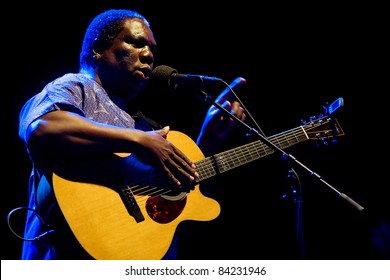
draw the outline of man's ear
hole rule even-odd
[[[99,39],[95,38],[93,44],[93,51],[95,55],[97,54],[101,54],[105,51],[106,47]]]

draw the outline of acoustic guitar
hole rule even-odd
[[[207,179],[252,162],[274,153],[273,149],[259,140],[207,157],[205,157],[194,141],[186,135],[177,131],[170,131],[167,138],[180,149],[196,164],[199,177],[194,185],[182,191],[173,190],[169,185],[166,179],[158,174],[148,176],[143,180],[124,182],[125,165],[132,156],[131,154],[116,154],[110,159],[92,159],[87,162],[82,161],[68,165],[53,174],[54,191],[60,207],[73,232],[82,246],[93,258],[101,260],[132,260],[161,259],[168,250],[177,227],[184,220],[203,221],[210,221],[218,217],[221,209],[219,203],[215,200],[206,196],[200,191],[199,184]],[[344,135],[338,121],[328,116],[322,116],[292,129],[266,138],[273,143],[283,149],[307,140],[316,140]]]

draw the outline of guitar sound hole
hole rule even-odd
[[[178,200],[168,200],[160,196],[158,196],[149,198],[146,202],[146,210],[149,216],[155,221],[163,224],[168,223],[172,221],[178,217],[182,212],[186,204],[187,198],[182,199]]]

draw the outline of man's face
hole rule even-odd
[[[126,20],[121,31],[113,41],[111,46],[102,53],[98,73],[103,84],[109,90],[115,90],[122,93],[127,92],[132,95],[138,92],[144,86],[150,75],[153,69],[154,60],[156,49],[156,42],[151,30],[142,20],[134,18]]]

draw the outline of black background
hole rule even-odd
[[[3,242],[2,259],[20,259],[22,241],[12,234],[7,225],[7,215],[10,210],[27,204],[27,185],[31,164],[18,137],[18,114],[24,102],[51,80],[67,72],[77,72],[79,51],[85,29],[93,16],[107,8],[133,8],[145,15],[150,22],[159,47],[156,63],[168,65],[182,73],[200,74],[219,77],[229,83],[241,75],[248,83],[237,93],[246,107],[268,137],[300,125],[302,120],[323,113],[323,105],[342,96],[346,105],[338,112],[337,117],[345,133],[336,144],[323,145],[310,140],[287,150],[309,168],[322,176],[336,191],[317,180],[303,169],[296,167],[303,191],[302,211],[307,259],[378,259],[387,257],[376,250],[372,233],[381,222],[389,218],[387,167],[387,104],[388,85],[384,86],[386,65],[384,52],[387,33],[382,32],[384,19],[380,7],[351,4],[266,4],[242,1],[232,4],[221,4],[208,1],[174,1],[154,3],[150,1],[88,1],[50,3],[11,4],[11,20],[3,24],[3,59],[6,63],[3,98],[6,115],[3,122],[4,172],[1,218]],[[302,253],[296,241],[295,216],[296,206],[291,199],[283,200],[282,196],[290,189],[286,179],[290,165],[276,156],[271,156],[218,178],[218,189],[215,194],[223,209],[219,218],[211,222],[193,225],[185,221],[178,229],[180,240],[180,259],[300,259]],[[181,131],[195,139],[207,107],[189,91],[151,99],[146,112],[163,124],[169,124],[172,129]],[[365,211],[359,211],[338,195],[337,191],[344,193],[364,207]],[[16,216],[11,221],[16,230],[21,233],[23,222]],[[216,97],[220,91],[214,90],[209,93]],[[162,116],[155,111],[162,108]]]

